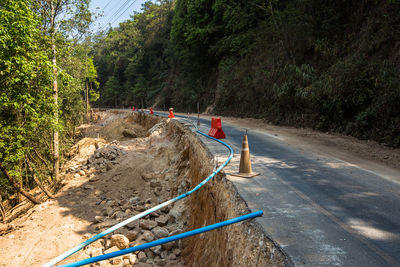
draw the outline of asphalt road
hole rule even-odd
[[[256,220],[270,237],[281,246],[295,266],[400,266],[400,183],[396,181],[337,159],[324,157],[300,151],[288,146],[277,137],[261,131],[250,131],[248,134],[253,170],[262,173],[258,176],[250,179],[228,176],[252,211],[262,209],[265,215]],[[222,122],[227,137],[224,141],[233,147],[236,154],[231,164],[225,169],[227,173],[237,171],[244,129]],[[220,162],[227,157],[226,149],[204,137],[200,137]],[[209,120],[201,119],[200,131],[207,132],[210,124]],[[176,118],[183,121],[182,116]]]

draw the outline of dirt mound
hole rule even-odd
[[[99,112],[100,119],[96,125],[84,124],[79,127],[78,126],[78,130],[83,136],[95,138],[100,136],[110,142],[114,140],[125,140],[128,138],[123,135],[124,130],[126,130],[135,133],[136,137],[145,137],[149,128],[155,124],[149,125],[140,125],[140,117],[137,113],[125,112],[118,112],[114,113],[108,112]]]
[[[107,140],[121,140],[125,138],[123,134],[123,130],[128,130],[133,132],[135,133],[137,137],[144,137],[147,133],[147,129],[140,125],[136,123],[134,123],[134,118],[133,116],[130,116],[126,117],[121,120],[115,120],[107,124],[104,128],[103,134]]]

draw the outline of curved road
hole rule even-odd
[[[295,266],[400,266],[400,172],[397,179],[391,179],[334,158],[330,158],[300,151],[290,147],[278,138],[263,131],[249,131],[248,136],[253,170],[261,173],[259,176],[249,179],[228,175],[251,210],[263,210],[265,214],[262,218],[256,219],[268,235],[280,245]],[[223,128],[227,136],[225,141],[234,148],[236,156],[228,169],[224,169],[227,173],[237,171],[244,129],[223,121]],[[200,137],[214,155],[220,158],[219,163],[226,155],[226,150],[205,138]],[[210,120],[201,119],[200,131],[206,132],[209,130]],[[178,121],[183,116],[177,116]],[[197,117],[191,119],[197,122]]]

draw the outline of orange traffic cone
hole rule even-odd
[[[154,113],[151,107],[150,110],[150,114],[153,115],[154,115]]]
[[[243,137],[242,148],[240,162],[239,169],[239,173],[235,173],[231,174],[237,176],[247,178],[251,178],[256,176],[260,174],[258,173],[254,173],[253,174],[251,165],[249,148],[247,135],[246,133]]]
[[[170,107],[169,112],[168,118],[174,118],[175,117],[173,113],[173,108],[171,108]]]

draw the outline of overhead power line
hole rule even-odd
[[[118,17],[111,23],[111,27],[117,20],[118,22],[118,20],[122,15],[126,13],[126,10],[127,12],[130,8],[137,0],[135,0],[131,3],[132,4],[128,6],[123,12],[124,13],[121,13],[119,17]]]
[[[103,12],[107,7],[113,0],[110,0],[103,8]]]
[[[126,0],[118,9],[118,10],[114,12],[114,13],[100,29],[101,30],[106,27],[108,23],[109,23],[124,9],[131,0]]]
[[[119,8],[110,18],[109,20],[111,21],[112,19],[120,13],[131,0],[126,0]]]

